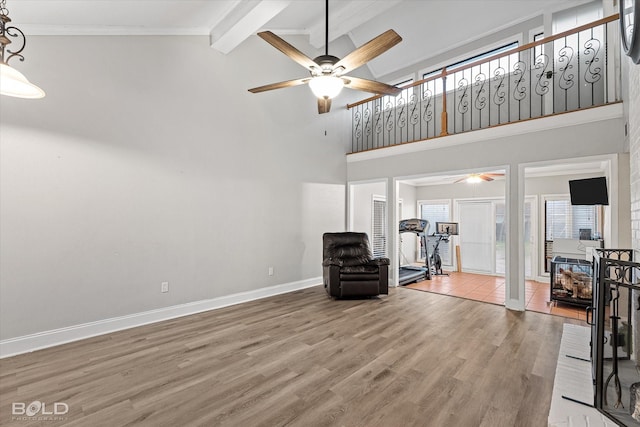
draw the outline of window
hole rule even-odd
[[[425,79],[442,74],[442,68],[446,68],[448,73],[454,72],[457,69],[474,62],[518,47],[519,43],[515,41],[499,47],[454,63],[450,64],[445,67],[423,74],[422,78]],[[501,65],[499,60],[494,60],[489,63],[489,75],[492,75]],[[440,78],[435,81],[435,93],[440,95],[443,91],[442,82]],[[509,56],[509,64],[515,64],[519,59],[519,53],[515,53]]]
[[[414,93],[414,87],[404,89],[397,97],[387,95],[382,97],[380,100],[382,109],[388,108],[387,105],[389,104],[395,106],[398,99],[403,99],[407,104],[410,100],[410,96]],[[395,83],[391,86],[401,87],[413,83],[413,78],[409,78]]]
[[[601,236],[599,210],[596,206],[571,206],[569,195],[560,197],[546,198],[545,205],[545,272],[549,272],[553,249],[552,243],[554,239],[586,239]]]
[[[590,2],[579,6],[556,12],[552,17],[552,31],[554,35],[577,27],[582,25],[602,18],[604,14],[601,2]]]
[[[568,198],[564,200],[545,200],[545,240],[554,240],[554,238],[575,239],[580,239],[580,230],[590,230],[591,235],[598,233],[598,214],[596,206],[572,206]]]
[[[503,275],[506,274],[506,239],[507,235],[506,204],[504,200],[494,202],[495,210],[495,232],[496,236],[495,241],[495,273]],[[535,234],[533,231],[534,221],[533,214],[534,210],[535,198],[530,196],[525,197],[524,212],[524,232],[522,239],[524,243],[525,277],[532,278],[533,274],[533,249],[535,244],[534,238]]]
[[[374,195],[372,203],[372,226],[371,239],[372,253],[374,258],[386,256],[386,232],[387,228],[386,201],[384,198]]]
[[[434,200],[432,201],[425,201],[419,202],[419,206],[420,218],[429,221],[430,228],[424,232],[428,235],[435,233],[435,226],[436,222],[446,222],[450,221],[450,200]],[[447,266],[452,266],[451,247],[451,241],[448,243],[441,243],[439,247],[440,254],[443,264]],[[423,260],[425,256],[424,248],[421,248],[420,255]]]
[[[544,45],[539,45],[534,47],[534,62],[540,56],[544,53]],[[544,34],[543,32],[539,32],[533,35],[533,41],[536,42],[543,39],[544,38]]]
[[[399,97],[401,97],[408,101],[410,97],[413,93],[413,87],[412,87],[405,89],[400,93]],[[414,82],[413,78],[410,78],[394,84],[394,86],[398,87],[402,87],[410,84]]]

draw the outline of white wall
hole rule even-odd
[[[632,186],[627,183],[631,183],[630,172],[630,158],[629,151],[618,155],[618,188],[619,206],[617,218],[612,218],[618,225],[618,248],[632,248],[631,213],[632,208],[631,197]]]
[[[373,199],[376,197],[386,200],[386,186],[385,182],[372,182],[370,183],[356,183],[351,185],[350,211],[352,212],[351,223],[349,230],[350,231],[367,233],[371,242],[372,235],[373,207]]]
[[[636,260],[640,259],[640,65],[634,65],[627,57],[629,97],[628,101],[628,137],[630,149],[630,177],[631,187],[630,191],[631,211],[632,246],[635,251],[634,256]]]
[[[504,197],[505,181],[501,179],[497,179],[489,182],[483,182],[476,184],[471,184],[464,182],[451,184],[435,185],[429,185],[416,187],[416,192],[417,200],[432,200],[449,199],[472,198],[481,198]]]
[[[351,213],[349,231],[366,232],[371,240],[372,226],[373,198],[381,198],[387,200],[387,187],[385,181],[372,182],[351,183],[350,211]],[[402,219],[412,218],[416,217],[416,207],[415,188],[410,185],[402,184],[400,187],[400,198],[403,202],[400,215]],[[402,250],[409,263],[415,262],[416,258],[416,247],[417,243],[416,236],[408,233],[402,234],[403,245]],[[396,224],[394,233],[397,233],[398,228]],[[391,205],[387,204],[387,210]],[[386,256],[390,256],[390,251]]]
[[[254,36],[227,57],[209,48],[208,37],[46,37],[29,37],[27,61],[15,65],[48,93],[42,101],[0,98],[0,266],[0,340],[210,298],[321,276],[322,232],[344,228],[346,170],[344,156],[349,140],[350,114],[336,101],[332,113],[318,117],[315,99],[304,86],[255,95],[246,88],[299,76],[303,69]],[[160,294],[160,283],[168,280],[171,291]],[[266,275],[271,265],[275,275]]]
[[[630,150],[630,178],[631,188],[630,192],[631,214],[631,244],[634,251],[634,260],[637,262],[640,258],[640,65],[635,65],[627,57],[625,60],[628,89],[628,115],[627,119],[628,131],[628,138]],[[637,310],[632,310],[634,326],[634,331],[635,357],[636,361],[640,361],[640,319],[640,312]],[[640,296],[637,291],[633,298],[635,302]]]
[[[409,219],[419,217],[417,210],[416,188],[415,186],[402,183],[399,183],[399,197],[402,202],[402,212],[399,213],[400,219]],[[404,257],[401,257],[401,264],[408,263],[414,263],[419,258],[418,247],[419,243],[416,235],[411,233],[403,233],[401,236],[402,243],[401,250]],[[396,231],[398,227],[396,223]]]

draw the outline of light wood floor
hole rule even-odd
[[[94,426],[411,426],[546,426],[562,326],[564,318],[531,312],[517,313],[496,305],[402,288],[391,289],[389,296],[363,300],[329,300],[321,286],[107,335],[0,360],[0,424],[20,426],[43,425]],[[69,411],[62,420],[41,422],[11,419],[11,403],[36,401],[68,403]]]
[[[433,276],[431,280],[426,280],[406,285],[407,288],[459,297],[496,304],[504,305],[505,289],[505,277],[458,272],[452,272],[447,276]],[[550,301],[550,284],[527,280],[525,286],[526,310],[551,314],[574,319],[586,321],[585,307],[561,303],[553,304]]]

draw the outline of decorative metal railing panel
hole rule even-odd
[[[352,153],[495,126],[565,112],[602,105],[617,101],[615,68],[612,61],[613,44],[617,43],[617,15],[554,36],[453,70],[443,70],[442,74],[408,85],[398,97],[382,96],[372,97],[347,106],[352,110]],[[609,38],[614,42],[611,46],[607,43]]]

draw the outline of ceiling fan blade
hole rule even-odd
[[[282,52],[293,60],[307,69],[311,70],[315,68],[319,68],[317,64],[310,58],[293,46],[275,34],[269,31],[258,32],[257,35]]]
[[[454,181],[453,183],[457,183],[466,181],[468,177],[466,176],[464,177],[463,177],[459,179]]]
[[[335,64],[334,69],[343,68],[340,74],[346,73],[359,67],[388,50],[392,47],[399,43],[403,39],[393,30],[387,30],[387,31],[366,43],[349,54]]]
[[[481,175],[483,175],[491,177],[502,177],[506,175],[503,173],[485,173]]]
[[[331,107],[331,99],[329,98],[318,98],[318,113],[321,114],[329,112]]]
[[[345,87],[349,88],[373,93],[378,94],[382,94],[386,95],[397,96],[403,90],[400,88],[376,81],[353,77],[347,76],[343,76],[343,80],[345,81]]]
[[[296,86],[308,83],[311,78],[303,78],[299,79],[291,80],[275,83],[270,84],[249,89],[250,92],[254,93],[258,93],[262,92],[276,89]]]
[[[478,176],[481,179],[485,181],[493,181],[494,179],[486,174],[482,174]]]

